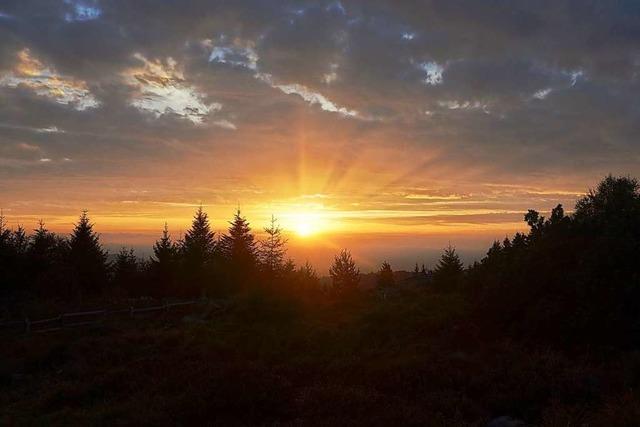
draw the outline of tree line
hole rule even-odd
[[[457,294],[468,301],[469,311],[485,328],[535,340],[551,338],[585,344],[596,337],[602,341],[618,344],[640,342],[640,268],[637,260],[640,253],[640,186],[635,178],[608,176],[577,202],[572,213],[566,214],[562,205],[557,205],[547,218],[531,209],[523,217],[530,231],[494,242],[483,259],[465,268],[453,246],[446,248],[434,270],[416,267],[409,281],[413,288],[431,292]],[[28,236],[23,226],[11,231],[0,216],[0,283],[5,293],[26,292],[39,295],[73,298],[110,294],[125,296],[218,296],[255,288],[348,295],[356,294],[362,276],[348,250],[337,253],[329,272],[331,284],[323,289],[317,273],[309,263],[298,266],[287,256],[286,239],[274,217],[265,229],[265,239],[258,240],[239,210],[235,214],[226,233],[219,235],[212,230],[206,212],[200,207],[194,215],[191,226],[182,239],[173,240],[166,225],[148,260],[140,260],[130,249],[122,249],[111,263],[86,212],[82,214],[68,238],[48,231],[43,222]],[[385,299],[400,291],[402,287],[388,262],[384,262],[377,274],[377,290]]]
[[[299,266],[287,257],[287,241],[274,216],[265,230],[265,239],[258,241],[252,231],[249,223],[238,209],[230,223],[227,233],[219,235],[212,230],[207,213],[200,207],[194,215],[191,226],[182,239],[173,240],[166,223],[160,238],[153,244],[153,255],[148,259],[139,259],[132,249],[122,248],[111,261],[87,212],[83,211],[69,236],[63,236],[49,231],[42,220],[30,236],[21,225],[14,230],[8,228],[5,217],[0,214],[0,281],[4,295],[26,293],[44,296],[57,296],[69,299],[79,299],[106,295],[129,297],[145,296],[162,297],[188,297],[205,295],[216,296],[248,288],[259,282],[265,286],[274,286],[277,281],[301,288],[320,288],[318,274],[308,262]]]
[[[203,295],[219,296],[256,286],[267,288],[288,286],[300,291],[322,291],[340,295],[350,295],[357,291],[361,276],[351,253],[345,248],[337,254],[329,270],[332,285],[327,289],[321,288],[319,275],[309,262],[297,266],[287,255],[287,240],[274,215],[264,231],[265,239],[257,240],[247,220],[238,209],[230,223],[227,233],[218,236],[212,229],[207,213],[200,207],[195,213],[190,227],[182,239],[174,240],[170,234],[166,222],[161,237],[153,244],[153,255],[147,260],[138,258],[132,249],[122,248],[111,262],[86,211],[82,212],[70,235],[66,237],[49,231],[42,220],[30,236],[21,225],[13,231],[7,227],[5,218],[0,214],[0,273],[3,291],[7,293],[29,293],[45,296],[56,296],[72,299],[105,295],[128,297],[148,296],[159,297],[189,297]],[[433,274],[437,282],[463,270],[462,263],[452,247],[446,249],[442,259]],[[385,294],[397,286],[390,263],[384,261],[378,273],[378,288]],[[424,278],[429,278],[423,266]]]

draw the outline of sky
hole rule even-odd
[[[468,262],[481,256],[492,241],[526,228],[521,218],[529,207],[546,213],[560,202],[570,211],[578,198],[607,174],[640,176],[638,133],[640,129],[640,4],[636,1],[555,0],[534,2],[513,0],[351,1],[3,0],[0,4],[0,206],[10,225],[33,228],[41,217],[52,231],[69,232],[82,209],[87,209],[107,247],[132,246],[144,253],[158,237],[165,221],[176,239],[187,229],[195,208],[202,205],[220,232],[239,206],[258,234],[274,214],[288,234],[291,254],[299,263],[308,258],[324,270],[335,252],[347,246],[366,271],[389,259],[398,268],[411,268],[415,262],[433,264],[439,251],[451,242]]]

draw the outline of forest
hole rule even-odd
[[[193,311],[177,315],[164,314],[133,323],[113,321],[96,326],[38,335],[3,331],[0,358],[0,422],[4,425],[63,424],[185,425],[206,423],[222,425],[357,424],[475,425],[506,426],[543,425],[638,425],[640,410],[640,186],[636,178],[608,176],[578,200],[568,213],[558,204],[545,217],[533,209],[523,214],[528,231],[494,242],[483,258],[465,267],[453,246],[446,248],[435,267],[400,273],[382,259],[373,287],[362,287],[363,277],[348,249],[337,253],[325,281],[308,262],[299,266],[287,257],[287,241],[275,217],[258,240],[239,209],[222,235],[213,232],[206,212],[200,207],[183,239],[174,240],[165,225],[149,259],[141,259],[126,247],[112,257],[105,251],[87,211],[82,213],[69,237],[51,233],[42,222],[31,234],[21,227],[10,229],[0,217],[0,274],[2,321],[50,315],[68,308],[89,308],[151,300],[202,298],[204,302]],[[214,301],[225,301],[225,310],[213,309]]]

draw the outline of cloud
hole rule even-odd
[[[212,45],[211,52],[208,58],[209,62],[225,64],[242,67],[252,70],[257,70],[257,65],[259,57],[254,48],[253,43],[249,42],[244,43],[239,39],[234,40],[231,45],[224,45],[226,38],[225,36],[221,36],[218,43],[214,46],[212,41],[208,39],[203,42],[206,45]]]
[[[334,103],[321,94],[313,91],[306,87],[306,86],[295,83],[293,84],[273,84],[272,86],[280,90],[287,95],[294,94],[299,96],[311,105],[319,105],[322,110],[339,114],[346,117],[359,117],[359,112],[355,110],[351,110],[345,107],[339,106]]]
[[[187,84],[183,74],[176,61],[169,57],[164,63],[158,60],[150,61],[137,52],[134,57],[141,62],[142,66],[129,69],[124,73],[125,81],[137,91],[130,104],[141,110],[151,112],[157,117],[167,114],[173,114],[197,124],[201,124],[210,113],[221,110],[223,106],[219,103],[205,103],[203,95],[199,94],[195,88]]]
[[[64,3],[70,6],[71,10],[65,14],[65,20],[68,22],[78,22],[89,21],[100,18],[102,11],[98,6],[98,2],[95,0],[64,0]]]
[[[12,88],[25,87],[33,91],[38,95],[49,98],[58,103],[72,106],[78,110],[84,110],[97,107],[101,105],[89,90],[85,82],[57,74],[54,70],[44,66],[42,62],[33,56],[30,50],[26,48],[18,52],[18,62],[12,71],[0,77],[0,85]]]
[[[424,62],[419,64],[419,68],[425,72],[426,76],[424,79],[424,83],[428,85],[440,85],[443,81],[443,72],[445,71],[445,67],[436,62],[430,61],[428,62]]]
[[[549,88],[545,88],[538,91],[533,94],[533,98],[540,99],[540,100],[544,99],[551,93],[553,89]]]

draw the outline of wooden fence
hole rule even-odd
[[[136,308],[132,307],[112,310],[107,309],[68,313],[63,313],[57,316],[45,319],[33,320],[27,317],[23,320],[17,320],[5,322],[0,322],[0,332],[44,333],[68,328],[95,325],[99,325],[108,320],[127,319],[135,318],[136,314],[146,314],[156,312],[168,312],[173,308],[198,304],[206,303],[207,299],[197,299],[177,302],[167,303],[157,306]]]

